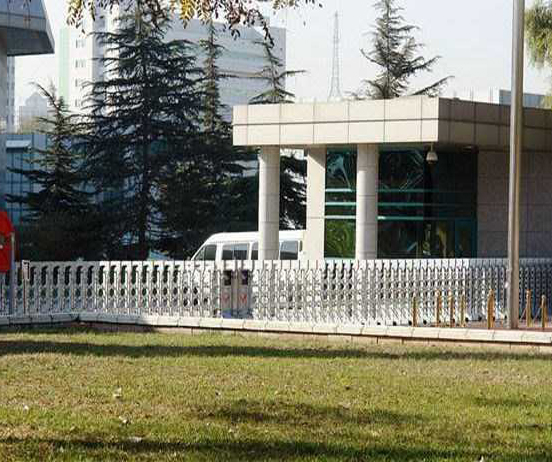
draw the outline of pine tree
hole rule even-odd
[[[226,191],[227,182],[243,173],[244,167],[238,162],[251,160],[252,153],[233,145],[232,125],[224,116],[228,109],[221,101],[220,92],[220,82],[227,79],[236,77],[221,72],[217,62],[225,49],[218,42],[218,31],[212,21],[207,24],[208,31],[207,38],[198,42],[205,59],[203,65],[204,77],[201,85],[202,93],[202,121],[204,149],[204,154],[214,181],[219,188],[216,192],[219,196],[214,202],[219,204]]]
[[[8,195],[8,201],[25,205],[28,210],[28,216],[24,219],[22,234],[23,238],[22,247],[29,258],[51,260],[72,260],[78,258],[90,258],[96,254],[94,229],[96,214],[90,202],[90,193],[85,190],[85,177],[82,170],[83,160],[79,145],[80,134],[75,121],[75,116],[70,114],[63,99],[53,92],[37,86],[39,90],[48,101],[50,108],[50,116],[40,119],[40,124],[43,128],[42,132],[48,136],[47,148],[36,151],[36,158],[30,164],[28,169],[10,169],[14,173],[26,177],[34,186],[33,190],[21,196]]]
[[[232,133],[232,126],[225,118],[226,107],[221,103],[220,92],[220,81],[232,77],[221,72],[217,62],[224,50],[218,42],[218,33],[215,25],[211,22],[207,24],[208,32],[207,37],[198,43],[203,59],[203,70],[204,74],[199,86],[199,93],[201,97],[201,136],[194,150],[193,159],[189,158],[176,165],[171,175],[166,178],[161,196],[163,226],[166,231],[164,247],[172,256],[180,258],[191,256],[208,236],[216,232],[233,231],[237,229],[243,218],[241,208],[244,162],[252,160],[254,155],[248,150],[233,146]],[[245,201],[249,206],[251,198],[247,197]],[[190,201],[189,197],[196,197],[195,201]]]
[[[370,62],[378,66],[381,70],[374,80],[363,80],[363,88],[354,95],[358,98],[383,99],[390,99],[406,95],[410,93],[416,95],[437,95],[446,84],[451,77],[443,78],[421,89],[410,92],[410,82],[413,77],[421,73],[431,72],[440,57],[436,56],[428,60],[418,54],[424,46],[417,42],[413,35],[418,27],[406,24],[401,13],[403,9],[396,5],[396,0],[378,0],[374,5],[379,14],[373,34],[373,48],[369,50],[361,49],[362,55]]]
[[[306,224],[306,161],[298,158],[293,153],[281,157],[280,188],[280,229],[291,229],[304,228]],[[281,60],[274,54],[273,44],[267,41],[260,41],[256,43],[263,48],[266,61],[265,65],[254,78],[265,83],[266,90],[250,100],[250,104],[284,104],[293,103],[294,94],[286,90],[285,86],[287,78],[303,73],[305,71],[290,71],[284,70]]]
[[[164,221],[160,207],[160,197],[167,188],[166,182],[185,159],[192,158],[194,147],[198,144],[201,97],[198,86],[201,75],[191,51],[191,43],[184,41],[163,41],[169,22],[167,18],[153,19],[154,13],[139,2],[133,11],[120,17],[117,31],[96,33],[95,38],[107,48],[103,60],[105,79],[92,83],[87,107],[90,114],[87,119],[87,166],[102,197],[102,211],[106,221],[105,235],[109,235],[108,255],[114,258],[146,259],[152,249],[158,247],[165,234],[163,230]],[[185,199],[193,203],[196,196],[191,195]]]

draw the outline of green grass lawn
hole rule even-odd
[[[385,345],[330,344],[321,342],[216,335],[192,336],[173,334],[110,334],[74,331],[0,333],[0,461],[45,461],[130,460],[167,461],[179,460],[368,461],[480,461],[537,461],[552,460],[552,356],[474,349]]]

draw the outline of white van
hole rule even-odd
[[[258,248],[259,232],[246,232],[244,233],[224,233],[216,234],[208,238],[192,258],[193,261],[217,261],[240,260],[258,260]],[[303,250],[303,245],[305,230],[296,230],[294,231],[279,231],[280,249],[279,260],[298,260]]]

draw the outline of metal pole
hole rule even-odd
[[[509,194],[508,241],[507,302],[509,313],[509,329],[517,329],[519,324],[519,299],[520,295],[519,278],[520,269],[519,254],[520,228],[520,199],[521,165],[523,125],[523,90],[524,68],[524,34],[525,0],[513,0],[513,34],[512,57],[512,77],[511,110]]]
[[[16,276],[15,259],[15,234],[12,232],[10,235],[10,260],[9,283],[9,314],[14,316],[15,312],[15,280]]]

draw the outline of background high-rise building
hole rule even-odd
[[[13,132],[15,128],[15,57],[8,57],[7,62],[7,97],[6,128],[6,132]]]
[[[25,104],[19,107],[18,126],[18,130],[22,132],[30,132],[35,131],[41,126],[40,119],[47,117],[49,108],[47,99],[37,92],[34,92],[31,96],[26,99]]]
[[[84,32],[67,26],[60,31],[58,48],[59,76],[58,86],[60,95],[65,99],[70,110],[78,112],[82,109],[88,90],[85,83],[101,80],[105,74],[101,58],[105,56],[105,48],[91,34],[96,32],[113,30],[118,26],[114,14],[99,13],[94,21],[87,18],[88,23],[84,24]],[[266,64],[263,48],[257,42],[265,38],[262,30],[255,28],[239,27],[235,36],[221,23],[215,23],[219,34],[219,42],[224,48],[218,63],[222,73],[235,76],[222,82],[220,90],[222,103],[228,107],[224,115],[229,119],[231,115],[231,108],[235,105],[248,103],[250,99],[266,90],[264,82],[253,78]],[[202,40],[208,38],[207,26],[198,20],[192,20],[184,26],[181,20],[175,16],[165,40],[187,40],[197,45]],[[274,42],[274,53],[281,61],[284,68],[286,60],[286,30],[282,28],[272,27],[271,32]],[[197,48],[198,65],[202,63],[201,49]]]
[[[38,185],[34,183],[28,178],[20,174],[12,172],[10,169],[14,169],[31,170],[35,167],[34,162],[37,156],[37,150],[41,150],[46,149],[47,139],[45,134],[31,133],[29,134],[8,134],[6,142],[6,168],[4,172],[4,194],[9,195],[22,196],[29,192],[34,192],[38,191]],[[22,219],[29,213],[28,209],[25,205],[17,203],[6,202],[5,209],[13,223],[16,225],[20,224]]]

